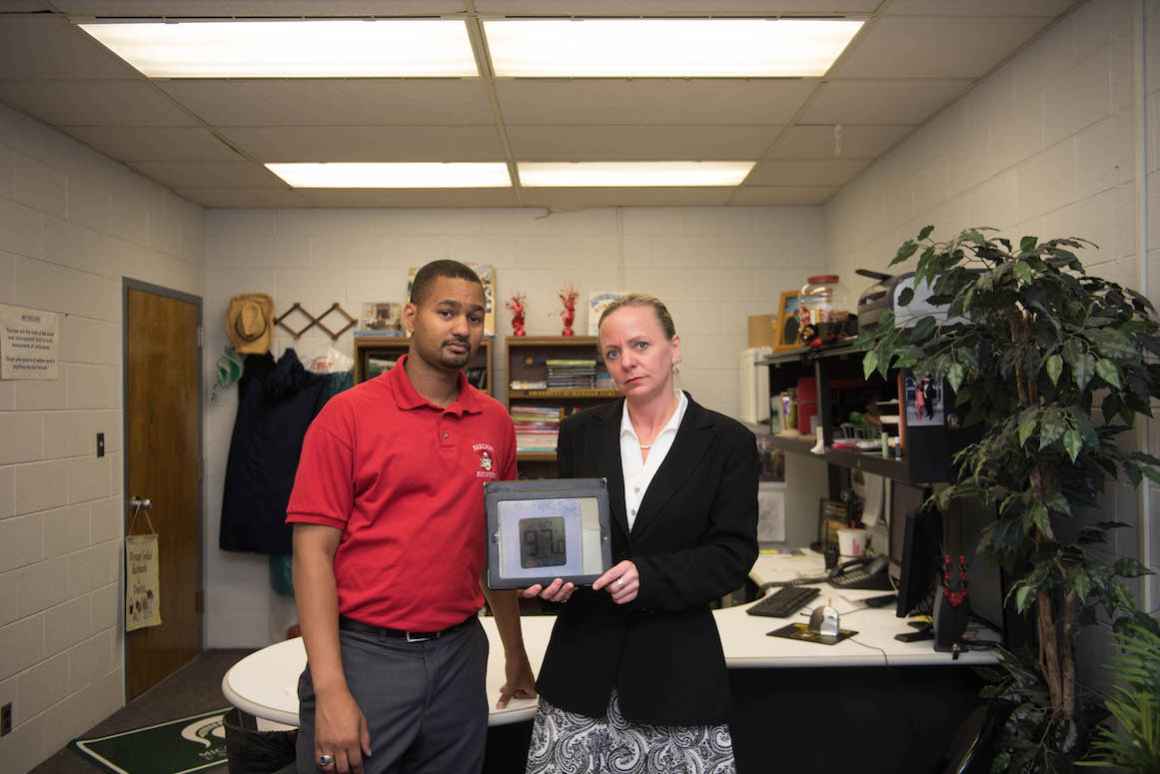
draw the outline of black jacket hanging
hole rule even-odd
[[[287,349],[276,363],[270,354],[247,356],[239,386],[239,405],[229,453],[225,481],[219,543],[223,550],[255,552],[269,554],[289,554],[292,550],[292,530],[285,522],[286,509],[294,479],[305,433],[310,423],[332,393],[329,377],[306,371],[293,349]]]

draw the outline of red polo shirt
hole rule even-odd
[[[482,486],[488,480],[511,480],[517,478],[515,433],[509,414],[499,402],[469,385],[460,373],[458,399],[445,409],[429,402],[413,388],[401,358],[392,370],[333,397],[314,420],[306,434],[287,515],[287,522],[326,525],[343,531],[334,561],[339,613],[368,624],[420,633],[441,630],[476,614],[483,604],[480,576],[485,564],[485,523]]]

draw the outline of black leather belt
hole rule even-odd
[[[404,639],[408,642],[421,642],[435,639],[455,631],[465,626],[476,617],[472,616],[457,624],[436,632],[414,632],[376,626],[340,615],[339,620],[339,629],[380,637]]]

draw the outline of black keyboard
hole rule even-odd
[[[754,615],[783,618],[788,617],[799,611],[820,594],[821,589],[815,587],[799,586],[786,586],[779,589],[748,608],[747,613]]]

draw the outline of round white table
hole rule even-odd
[[[222,682],[223,693],[231,705],[259,719],[293,727],[298,725],[297,681],[307,662],[303,641],[299,637],[269,646],[242,659],[227,672]],[[503,651],[494,618],[481,616],[480,620],[489,639],[490,653],[486,678],[486,688],[489,700],[489,725],[498,726],[529,720],[535,715],[538,699],[514,699],[503,709],[495,707],[505,677]],[[529,616],[521,619],[524,642],[534,673],[538,675],[555,616]]]

